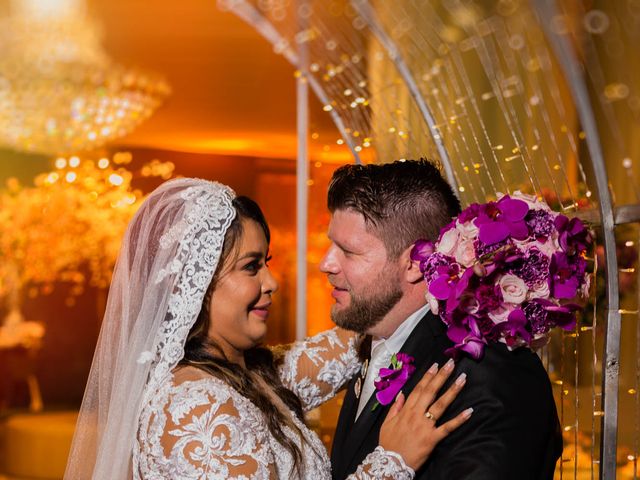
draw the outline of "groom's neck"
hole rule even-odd
[[[379,323],[366,332],[372,336],[374,340],[381,339],[388,339],[400,326],[409,316],[425,305],[424,291],[416,289],[410,292],[406,292],[401,299],[387,314]]]

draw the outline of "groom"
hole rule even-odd
[[[378,444],[379,431],[390,406],[375,406],[374,382],[379,369],[389,365],[392,354],[402,352],[415,358],[416,371],[402,388],[407,396],[428,368],[436,361],[441,367],[447,360],[444,351],[452,345],[441,320],[430,312],[425,300],[426,286],[417,263],[410,260],[412,244],[419,238],[435,240],[441,228],[460,212],[460,205],[451,188],[432,164],[422,160],[395,162],[390,164],[348,165],[335,171],[328,193],[328,206],[332,216],[328,234],[332,243],[320,265],[333,287],[332,319],[341,327],[367,334],[361,351],[366,363],[361,373],[348,384],[332,448],[331,460],[334,479],[345,479]],[[418,480],[535,480],[552,479],[556,462],[562,450],[562,439],[550,383],[540,360],[535,353],[525,348],[510,352],[502,343],[487,346],[483,359],[477,361],[465,356],[458,361],[451,380],[464,372],[467,376],[467,384],[442,418],[425,417],[424,421],[446,422],[467,407],[475,409],[470,420],[440,443],[426,463],[415,475]]]

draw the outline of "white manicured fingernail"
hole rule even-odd
[[[474,410],[474,409],[470,407],[470,408],[467,409],[463,411],[463,415],[465,418],[469,418],[472,414]]]
[[[449,359],[445,365],[444,368],[446,371],[450,371],[453,370],[454,366],[454,362],[453,359]]]
[[[455,384],[459,386],[463,385],[466,381],[466,373],[461,373],[455,381]]]
[[[428,373],[435,374],[437,372],[438,368],[438,363],[436,362],[429,368]]]

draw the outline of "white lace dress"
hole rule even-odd
[[[138,479],[287,479],[294,478],[331,479],[330,463],[325,449],[319,438],[281,402],[276,402],[290,417],[300,432],[284,426],[283,430],[286,436],[298,445],[302,452],[303,464],[302,473],[293,472],[293,459],[289,452],[271,435],[262,412],[250,401],[224,382],[196,368],[187,367],[170,374],[142,409],[137,438],[133,454],[133,478]],[[286,352],[279,372],[284,384],[299,396],[306,411],[316,407],[333,396],[360,368],[352,336],[335,329],[294,344]],[[411,479],[415,474],[396,453],[379,448],[371,452],[349,480],[380,479]]]

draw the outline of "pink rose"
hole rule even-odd
[[[522,303],[526,298],[528,289],[524,281],[515,275],[509,274],[505,274],[499,281],[499,285],[505,302],[512,303],[517,305]]]
[[[459,235],[458,231],[454,227],[443,234],[437,246],[436,251],[444,254],[445,255],[451,256],[456,249],[458,245],[458,239]]]
[[[507,321],[508,317],[512,310],[508,308],[503,307],[499,307],[499,308],[495,310],[488,313],[489,318],[493,321],[494,324],[498,324]]]
[[[471,220],[462,224],[457,222],[456,228],[463,239],[471,240],[477,238],[479,229]]]
[[[549,298],[550,292],[549,285],[548,287],[548,282],[544,281],[534,286],[527,294],[528,299],[541,298]]]
[[[469,240],[464,240],[459,243],[455,253],[455,257],[456,261],[465,267],[469,267],[475,262],[476,258],[475,250],[474,246],[473,241]]]

